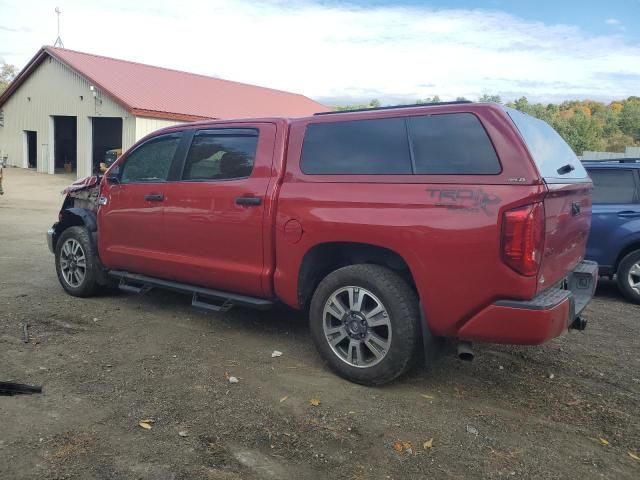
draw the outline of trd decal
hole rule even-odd
[[[500,203],[501,199],[498,196],[484,192],[481,188],[475,189],[447,189],[431,188],[426,190],[431,196],[437,200],[435,205],[441,207],[457,210],[462,210],[470,212],[478,212],[481,210],[487,214],[491,214],[490,206]]]

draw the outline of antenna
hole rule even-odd
[[[59,7],[55,7],[55,12],[57,15],[57,36],[56,40],[53,47],[64,48],[64,45],[60,36],[60,16],[62,12],[61,11]]]

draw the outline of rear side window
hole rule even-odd
[[[472,114],[460,113],[413,117],[392,118],[312,124],[307,127],[302,151],[301,168],[305,174],[496,174],[502,170],[493,146],[479,120]]]
[[[525,142],[541,176],[546,180],[559,180],[586,179],[588,176],[583,166],[571,148],[553,128],[545,122],[511,108],[505,109],[519,131]]]
[[[301,169],[306,174],[412,174],[412,169],[406,133],[405,120],[401,118],[383,119],[311,124],[307,126],[302,152]]]
[[[172,135],[155,138],[145,143],[132,152],[127,158],[124,164],[121,179],[121,183],[154,182],[162,182],[167,181],[169,174],[171,165],[180,140],[180,135]]]
[[[592,202],[595,204],[622,204],[633,203],[637,201],[634,174],[633,170],[617,169],[612,169],[608,170],[600,169],[592,169],[588,171],[592,179],[594,185],[594,189],[592,195]]]
[[[495,174],[500,173],[501,169],[495,150],[486,132],[476,116],[466,113],[413,117],[407,119],[416,174]]]
[[[198,132],[194,137],[187,156],[182,176],[182,180],[224,180],[250,177],[255,160],[258,138],[258,131],[251,129],[234,129],[229,131],[219,130]]]

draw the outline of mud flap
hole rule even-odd
[[[420,302],[419,304],[422,345],[421,353],[424,366],[428,369],[434,365],[441,356],[444,345],[444,339],[433,335],[428,327],[422,303]]]

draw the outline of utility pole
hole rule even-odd
[[[64,45],[61,38],[60,33],[60,16],[62,12],[61,11],[59,7],[55,7],[55,12],[57,15],[57,36],[56,40],[53,47],[64,48]]]

